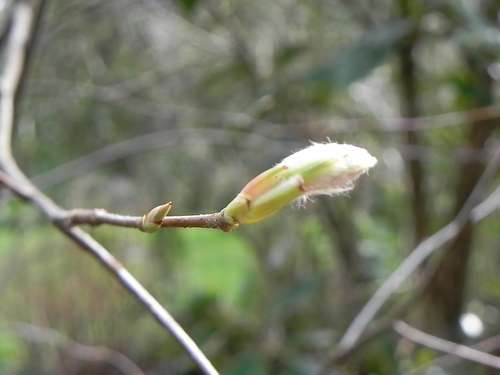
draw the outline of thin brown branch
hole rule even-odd
[[[234,229],[235,226],[230,225],[225,221],[224,217],[223,212],[218,212],[220,213],[206,214],[187,216],[167,216],[162,220],[161,227],[169,227],[192,228],[200,228],[219,229],[228,232]]]
[[[30,47],[29,38],[35,19],[33,9],[24,3],[18,3],[14,9],[13,16],[13,24],[6,51],[6,61],[1,79],[0,118],[0,168],[2,181],[17,194],[39,209],[59,230],[98,259],[145,308],[178,342],[206,375],[219,375],[216,370],[194,342],[162,305],[122,266],[120,262],[101,245],[87,233],[77,227],[72,227],[63,219],[68,216],[67,212],[36,188],[20,169],[12,155],[11,142],[15,116],[16,95],[25,66],[26,50]]]
[[[115,226],[140,229],[141,223],[141,217],[135,216],[127,216],[110,213],[103,209],[74,209],[67,212],[67,216],[59,219],[60,223],[66,226],[76,226],[84,224],[92,226],[97,226],[107,224]]]
[[[55,330],[41,327],[25,323],[16,323],[15,327],[18,335],[28,341],[47,344],[56,347],[77,360],[89,362],[99,362],[109,364],[121,372],[126,375],[144,375],[144,373],[136,364],[123,354],[117,351],[101,346],[94,346],[84,345],[75,341]]]
[[[139,216],[127,216],[110,213],[103,209],[74,209],[70,211],[66,211],[64,215],[61,215],[57,221],[65,226],[73,226],[85,224],[86,225],[97,226],[105,224],[122,227],[134,228],[142,230],[142,222],[143,218]],[[235,227],[228,224],[225,220],[222,212],[217,213],[182,216],[167,216],[159,223],[159,227],[166,228],[198,228],[219,229],[225,231],[231,231]],[[0,180],[2,180],[2,176],[0,173]]]
[[[403,321],[399,320],[393,324],[393,327],[396,332],[410,340],[430,348],[451,354],[472,361],[488,366],[500,369],[500,357],[495,356],[472,348],[467,346],[454,343],[437,337],[423,332],[412,327]]]
[[[50,218],[54,223],[60,227],[65,228],[81,225],[88,225],[92,226],[109,225],[143,230],[142,225],[143,216],[133,216],[121,215],[107,212],[105,209],[75,209],[67,211],[55,206],[53,202],[50,205],[58,215],[51,215]],[[227,232],[232,231],[236,227],[233,225],[229,225],[224,218],[223,211],[218,213],[182,216],[167,216],[159,223],[159,227],[166,228],[195,228],[218,229]],[[0,181],[17,195],[23,199],[33,203],[37,201],[41,198],[41,194],[35,194],[35,190],[18,183],[8,175],[0,170]]]

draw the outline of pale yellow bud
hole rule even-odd
[[[291,155],[284,159],[279,165],[288,167],[291,174],[295,171],[303,176],[304,180],[303,188],[304,192],[304,196],[319,195],[323,194],[332,195],[347,191],[353,188],[352,182],[362,174],[366,172],[377,163],[377,159],[369,154],[365,149],[348,144],[326,143],[314,143],[314,144]],[[320,164],[321,168],[316,167]]]
[[[324,194],[331,195],[341,193],[352,189],[352,181],[367,171],[377,163],[376,158],[372,156],[364,149],[347,144],[325,143],[315,143],[310,146],[291,155],[277,165],[261,174],[248,183],[233,201],[224,210],[225,219],[230,223],[247,223],[259,221],[271,215],[289,203],[298,198],[304,199],[310,196]]]

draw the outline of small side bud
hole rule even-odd
[[[328,143],[315,143],[310,146],[289,156],[277,165],[261,174],[248,183],[233,201],[223,210],[225,219],[229,224],[240,223],[250,223],[259,221],[273,214],[296,199],[306,199],[311,196],[324,194],[333,195],[348,191],[353,188],[352,182],[362,174],[366,172],[377,163],[377,159],[369,154],[365,149],[346,144]]]
[[[171,208],[172,204],[171,202],[158,206],[154,208],[147,214],[143,216],[140,228],[140,230],[149,233],[153,233],[159,230],[161,226],[162,221],[167,215]]]

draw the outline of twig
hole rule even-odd
[[[218,375],[218,373],[209,361],[191,338],[167,311],[123,266],[119,261],[115,258],[101,245],[88,234],[77,227],[67,229],[62,230],[66,235],[71,238],[85,249],[90,251],[106,268],[112,272],[127,290],[131,292],[147,309],[162,326],[167,329],[170,333],[188,353],[195,362],[206,375]]]
[[[448,127],[452,127],[472,121],[477,121],[500,118],[500,105],[494,105],[466,110],[419,117],[367,118],[338,118],[299,123],[283,124],[271,122],[254,117],[246,113],[236,113],[210,109],[172,104],[168,105],[134,97],[128,93],[120,90],[113,86],[102,86],[86,83],[43,79],[45,80],[33,80],[32,83],[35,88],[39,87],[45,96],[48,90],[55,88],[63,92],[65,97],[69,95],[80,98],[90,98],[113,105],[142,116],[158,118],[169,119],[173,111],[187,112],[238,123],[262,126],[263,129],[272,129],[276,131],[286,131],[291,125],[295,128],[303,128],[319,136],[330,135],[333,131],[337,134],[346,134],[367,131],[378,131],[382,133],[421,132]]]
[[[420,243],[402,263],[384,282],[356,316],[346,331],[339,343],[318,368],[317,374],[324,374],[329,367],[333,364],[339,350],[345,351],[355,346],[361,336],[382,306],[398,289],[419,266],[429,256],[436,250],[456,237],[469,219],[476,222],[485,218],[500,206],[500,188],[496,189],[483,203],[479,204],[477,202],[495,176],[500,166],[500,149],[498,149],[466,202],[454,220],[437,232]],[[489,207],[483,204],[488,201]]]
[[[500,148],[495,154],[470,196],[455,219],[439,231],[420,243],[417,247],[381,286],[374,295],[357,316],[341,340],[340,345],[345,346],[352,345],[357,339],[360,333],[372,319],[383,304],[418,267],[431,253],[445,244],[455,237],[470,218],[472,210],[500,167]]]
[[[132,228],[143,230],[143,217],[122,215],[110,213],[103,209],[75,209],[68,211],[58,208],[57,214],[50,217],[53,222],[60,227],[67,228],[84,224],[92,226],[97,226],[105,224],[121,227]],[[224,218],[222,211],[217,213],[181,216],[167,216],[158,225],[163,228],[198,228],[219,229],[228,232],[234,229],[235,225],[229,225]],[[0,181],[12,191],[25,200],[33,202],[34,198],[34,189],[30,189],[25,186],[19,184],[8,175],[0,170]]]
[[[382,334],[392,327],[393,322],[401,317],[415,301],[416,296],[412,296],[410,299],[394,307],[386,314],[375,323],[365,330],[356,343],[356,346],[346,347],[336,347],[334,351],[330,353],[328,358],[329,364],[338,364],[343,362],[353,351],[357,350],[366,343]]]
[[[26,50],[29,46],[29,37],[33,24],[34,17],[32,7],[20,2],[14,9],[13,18],[13,26],[8,43],[5,66],[2,78],[0,106],[0,166],[2,181],[17,194],[38,208],[59,230],[97,258],[147,310],[164,328],[168,330],[206,375],[219,375],[216,370],[194,342],[173,318],[135,278],[100,244],[80,228],[68,226],[61,218],[67,217],[66,211],[37,189],[19,168],[12,155],[11,146],[11,140],[15,114],[15,99],[19,84],[25,65]]]
[[[3,159],[12,159],[12,153],[10,141],[14,125],[14,106],[15,98],[23,72],[27,47],[34,17],[30,6],[23,4],[19,4],[15,9],[13,14],[14,20],[10,34],[7,43],[7,56],[4,68],[4,73],[1,78],[1,91],[2,95],[0,105],[1,109],[0,118],[2,125],[0,129],[0,154]]]
[[[235,226],[230,225],[224,220],[223,212],[218,212],[220,213],[207,214],[184,216],[167,216],[162,220],[161,227],[167,228],[168,227],[193,228],[198,228],[219,229],[228,232],[235,228]]]
[[[372,319],[385,302],[399,287],[418,267],[430,254],[448,242],[456,236],[471,217],[471,212],[490,183],[495,176],[500,166],[500,149],[498,149],[470,196],[454,220],[433,235],[421,242],[393,273],[382,285],[357,316],[341,340],[340,345],[345,346],[352,345],[357,339],[360,333]]]
[[[144,373],[136,364],[123,354],[117,351],[101,346],[92,346],[84,345],[72,340],[68,337],[52,329],[40,327],[25,323],[16,323],[15,326],[18,335],[26,340],[39,343],[44,343],[60,349],[77,360],[89,362],[101,362],[106,363],[114,367],[125,375],[144,375]]]
[[[495,189],[495,190],[490,196],[481,203],[474,208],[471,212],[471,218],[473,222],[478,222],[493,213],[500,205],[500,186]]]
[[[403,375],[415,375],[423,373],[425,369],[432,365],[433,366],[437,366],[441,368],[448,368],[453,366],[463,361],[463,358],[457,356],[453,354],[446,354],[436,359],[408,371]],[[480,342],[476,344],[470,346],[470,348],[484,352],[489,352],[500,348],[500,335],[496,335]]]
[[[393,327],[396,332],[412,341],[419,343],[427,347],[458,356],[468,360],[483,364],[484,365],[500,369],[500,357],[494,356],[490,354],[471,348],[467,346],[454,343],[428,334],[414,328],[400,320],[393,324]]]
[[[106,224],[123,227],[142,229],[142,217],[136,216],[126,216],[110,213],[103,209],[76,209],[66,212],[66,216],[60,216],[59,221],[67,226],[72,226],[84,224],[95,226]],[[234,228],[228,224],[224,219],[223,212],[218,213],[182,216],[167,216],[161,221],[160,226],[164,228],[200,228],[219,229],[225,231],[230,231]],[[0,174],[0,179],[3,177]]]
[[[31,178],[32,182],[41,189],[72,179],[121,159],[132,157],[138,154],[160,149],[170,149],[182,143],[184,136],[192,141],[193,135],[196,140],[202,139],[208,141],[212,144],[225,145],[237,143],[241,147],[254,151],[258,149],[270,150],[273,155],[280,154],[284,155],[292,149],[298,148],[300,144],[291,142],[284,145],[285,141],[274,139],[257,134],[243,134],[237,131],[214,129],[170,129],[143,135],[110,145],[58,166],[46,172]],[[240,143],[235,137],[245,137]],[[263,144],[269,147],[257,147]]]
[[[325,132],[330,133],[334,131],[337,133],[352,133],[364,131],[378,131],[382,133],[417,132],[423,132],[442,128],[453,127],[471,121],[477,121],[500,118],[500,106],[495,105],[466,110],[444,113],[435,115],[415,117],[378,118],[372,119],[354,118],[336,119],[321,121],[315,121],[307,124],[308,128],[316,133],[322,134]],[[297,126],[304,125],[299,123]]]

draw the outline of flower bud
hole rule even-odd
[[[147,214],[143,216],[140,228],[139,229],[145,232],[149,233],[153,233],[159,230],[161,226],[162,221],[171,209],[172,203],[170,202],[165,204],[158,206],[154,208]]]
[[[273,214],[297,198],[306,199],[311,196],[324,194],[332,195],[341,193],[353,189],[352,181],[367,171],[376,164],[377,160],[364,149],[347,144],[325,143],[313,143],[312,145],[289,156],[272,168],[264,172],[249,182],[231,203],[224,210],[225,220],[229,223],[250,223],[259,221]]]

